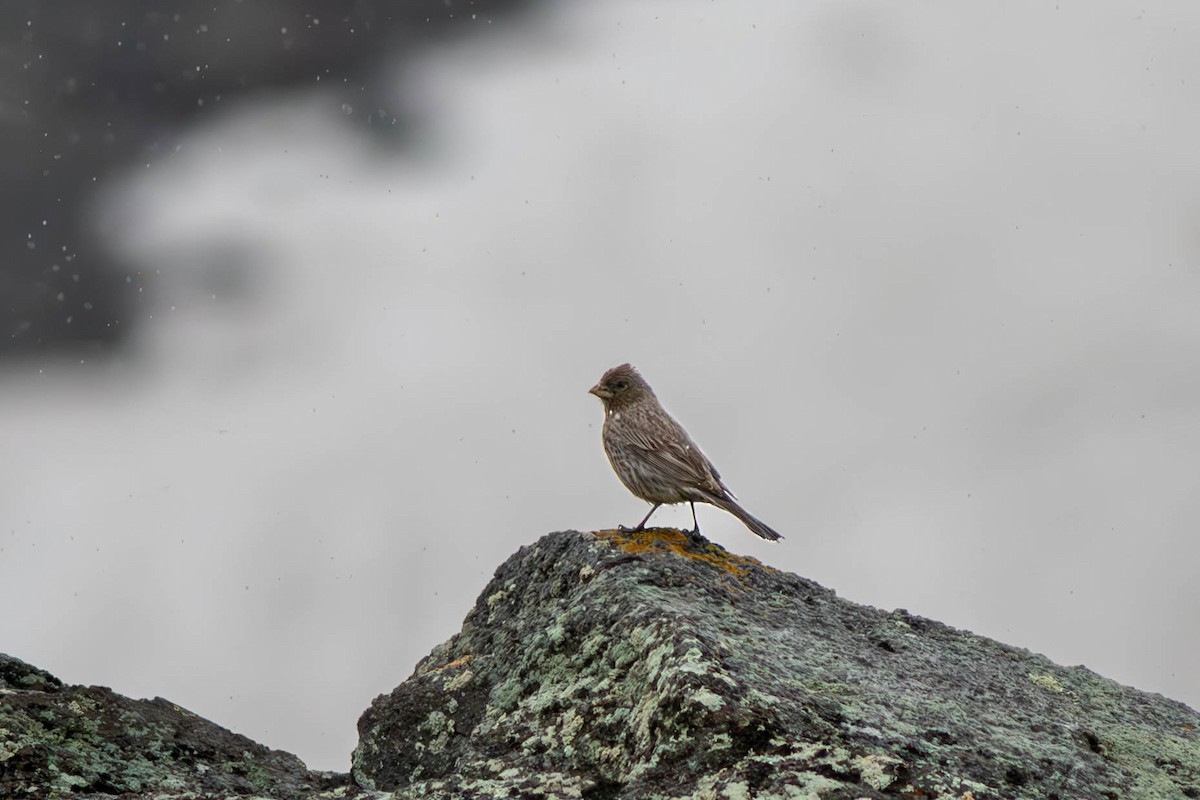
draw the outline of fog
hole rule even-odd
[[[393,150],[328,111],[319,90],[247,98],[189,129],[178,151],[125,173],[106,190],[100,222],[142,286],[136,336],[111,358],[50,355],[0,363],[0,649],[75,683],[100,684],[134,697],[160,696],[322,769],[347,770],[358,715],[455,631],[499,562],[549,531],[634,525],[648,509],[613,477],[600,445],[601,405],[586,391],[607,367],[634,362],[749,508],[787,538],[763,543],[718,509],[699,509],[703,534],[728,548],[813,579],[853,601],[925,615],[1196,706],[1200,701],[1196,524],[1200,514],[1200,235],[1200,8],[1190,4],[657,2],[558,4],[430,51],[395,76],[425,119],[411,146]],[[691,526],[685,508],[657,512],[660,524]]]

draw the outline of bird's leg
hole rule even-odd
[[[652,515],[661,505],[661,503],[654,504],[650,511],[637,526],[631,529],[625,529],[623,525],[622,530],[628,530],[631,532],[638,532],[644,530],[646,523]]]
[[[707,541],[705,539],[700,533],[698,522],[696,515],[694,502],[690,502],[693,517],[694,529],[688,533],[689,539],[695,543],[703,543]]]

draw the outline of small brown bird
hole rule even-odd
[[[636,496],[653,504],[650,511],[634,530],[642,530],[652,514],[662,505],[688,502],[691,506],[695,528],[692,535],[700,535],[694,504],[700,502],[714,505],[736,516],[754,533],[767,540],[776,541],[783,537],[740,506],[712,464],[679,424],[664,410],[650,386],[630,364],[624,364],[607,371],[589,391],[602,400],[605,411],[602,439],[610,464],[623,484]]]

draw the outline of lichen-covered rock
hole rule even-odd
[[[0,653],[0,799],[79,798],[197,798],[245,796],[286,799],[314,797],[324,789],[330,797],[355,797],[347,775],[310,772],[296,756],[270,749],[209,722],[166,700],[131,700],[102,687],[65,686],[53,675]]]
[[[1200,714],[1178,703],[1119,685],[1082,668],[1062,668],[1042,657],[899,611],[888,613],[850,603],[811,582],[664,529],[644,532],[557,533],[521,550],[501,566],[457,635],[424,658],[411,678],[374,702],[361,718],[352,774],[361,785],[406,797],[615,798],[911,798],[1109,800],[1200,797]]]

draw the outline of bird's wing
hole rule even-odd
[[[679,424],[665,412],[652,413],[648,424],[621,426],[619,432],[627,442],[641,450],[645,459],[682,486],[689,486],[720,496],[727,491],[712,464]]]
[[[719,473],[710,460],[708,462],[709,467],[716,482],[728,497],[735,499],[737,499],[735,495],[723,481]]]

